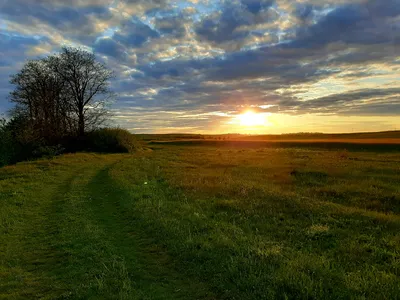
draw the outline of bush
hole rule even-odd
[[[110,128],[99,129],[92,132],[83,137],[71,136],[67,136],[57,140],[46,139],[38,137],[34,129],[18,118],[14,118],[7,122],[0,118],[0,167],[26,160],[35,159],[43,157],[52,157],[67,152],[72,152],[87,151],[109,153],[130,153],[142,150],[142,146],[131,133],[124,129]]]
[[[8,121],[0,118],[0,167],[22,161],[44,157],[52,157],[61,154],[64,149],[60,144],[48,142],[43,138],[38,137],[33,128],[32,128],[22,119],[15,117]]]
[[[32,151],[32,157],[38,158],[43,157],[45,157],[50,158],[55,156],[60,155],[64,152],[65,149],[59,144],[57,145],[51,146],[47,145],[43,145],[39,146]]]
[[[11,163],[15,162],[16,158],[16,142],[12,135],[12,132],[7,128],[5,120],[0,120],[0,167]]]
[[[117,128],[105,128],[96,130],[88,134],[87,141],[87,146],[88,150],[96,152],[113,153],[130,153],[141,150],[142,148],[140,144],[130,132],[126,130]]]

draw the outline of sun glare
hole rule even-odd
[[[268,124],[268,122],[265,114],[257,113],[256,113],[252,111],[247,111],[237,117],[239,121],[241,126],[251,127],[258,126],[264,126]]]

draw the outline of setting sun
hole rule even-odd
[[[237,117],[240,123],[240,125],[249,127],[260,126],[264,126],[268,125],[268,122],[266,114],[258,113],[256,113],[252,111],[247,111]]]

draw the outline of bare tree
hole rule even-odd
[[[66,93],[69,97],[73,113],[75,113],[77,118],[77,132],[79,136],[83,136],[87,130],[97,126],[103,123],[107,114],[107,104],[114,96],[110,89],[110,81],[114,76],[113,72],[107,69],[105,65],[97,61],[94,54],[81,49],[64,47],[59,55],[50,58],[51,65],[55,73],[59,75],[63,80],[67,88]]]
[[[47,59],[33,60],[26,63],[20,72],[12,76],[10,82],[16,86],[15,90],[9,95],[12,102],[17,103],[13,111],[16,114],[25,116],[30,127],[40,135],[49,138],[65,134],[67,130],[64,121],[64,116],[68,108],[66,99],[62,92],[64,88],[64,84],[60,77],[53,73],[49,67]]]
[[[94,54],[80,49],[70,48],[63,48],[61,53],[41,59],[28,61],[23,67],[20,72],[12,76],[10,82],[17,87],[10,93],[10,100],[17,104],[13,110],[14,115],[23,116],[30,130],[38,136],[47,140],[61,138],[66,135],[73,135],[84,136],[87,131],[97,128],[104,123],[108,116],[107,105],[114,95],[110,89],[110,81],[113,77],[113,73],[102,64],[96,61]]]

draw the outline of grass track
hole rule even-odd
[[[30,171],[27,175],[30,180],[39,174],[43,176],[41,185],[31,189],[23,212],[7,235],[3,236],[2,245],[6,245],[0,253],[0,298],[9,299],[143,299],[178,299],[191,293],[196,299],[209,298],[205,286],[176,272],[170,258],[153,244],[151,239],[143,237],[130,226],[129,216],[125,214],[121,200],[127,197],[124,191],[115,187],[108,173],[116,163],[125,157],[117,156],[106,157],[93,156],[82,166],[80,162],[57,171],[46,169],[43,175],[41,169],[31,168],[38,163],[24,163]],[[10,190],[16,189],[20,182],[17,180],[9,186]],[[23,185],[17,188],[26,196]],[[2,215],[3,222],[7,216]],[[18,167],[7,167],[13,169]]]

